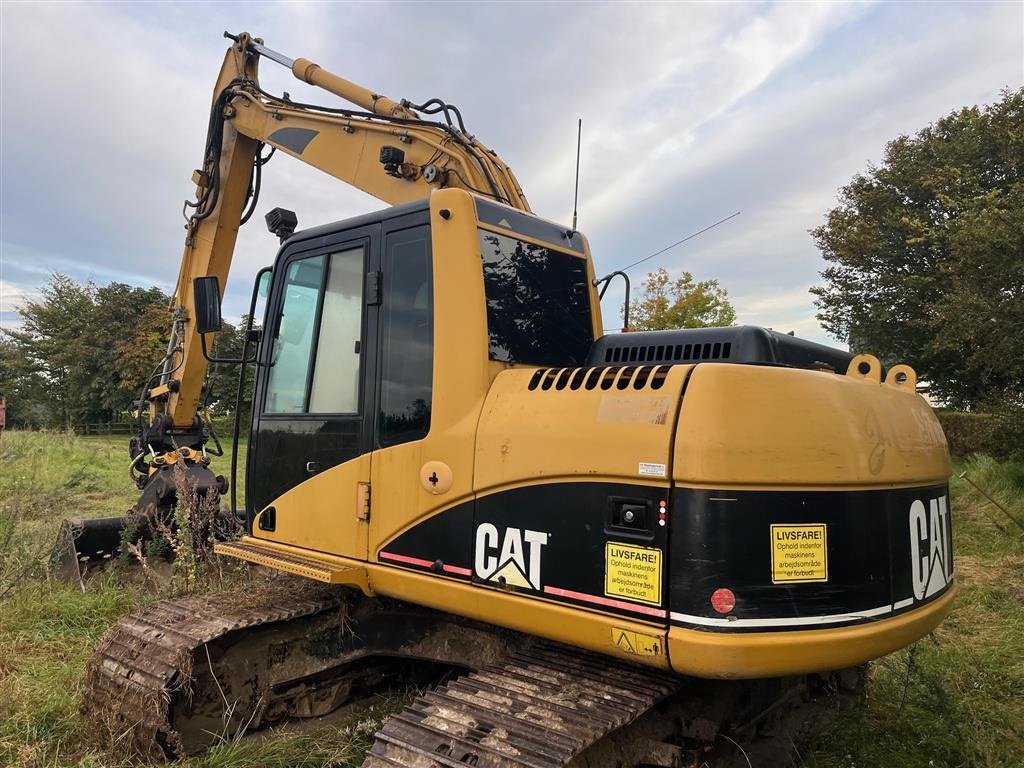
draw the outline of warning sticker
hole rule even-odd
[[[638,465],[638,474],[644,476],[665,477],[667,472],[666,465],[661,463],[645,462],[640,462]]]
[[[827,557],[827,535],[826,524],[772,524],[771,528],[772,583],[811,582],[823,582],[828,580]]]
[[[658,656],[662,651],[662,637],[650,635],[614,627],[611,630],[612,643],[622,651],[629,654],[647,656]]]
[[[609,596],[617,596],[636,601],[660,605],[662,577],[661,550],[618,543],[608,542],[606,548],[605,594]]]

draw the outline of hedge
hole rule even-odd
[[[995,416],[985,413],[964,412],[937,410],[936,414],[945,433],[951,455],[958,457],[964,457],[974,454],[998,454],[995,435],[998,424]]]

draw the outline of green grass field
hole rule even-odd
[[[140,766],[131,757],[94,748],[77,714],[78,688],[85,662],[105,630],[126,611],[164,596],[171,587],[156,587],[129,573],[113,568],[81,586],[56,582],[47,571],[46,556],[63,517],[120,514],[136,497],[127,475],[128,458],[124,438],[78,438],[57,433],[7,433],[0,436],[0,765],[21,768],[72,766],[84,768]],[[953,480],[956,564],[961,593],[953,615],[931,636],[872,665],[866,698],[816,744],[807,746],[798,765],[814,768],[1007,767],[1024,766],[1024,534],[964,481]],[[397,704],[383,699],[371,712],[328,726],[220,744],[207,755],[182,762],[184,768],[269,768],[358,765],[380,719]],[[1020,518],[1024,518],[1024,466],[979,457],[957,466]],[[218,472],[228,473],[229,456],[214,464]]]

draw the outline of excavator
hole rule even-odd
[[[756,755],[755,743],[788,706],[850,682],[865,663],[913,643],[939,625],[955,598],[946,440],[910,369],[753,326],[603,334],[598,280],[587,240],[579,231],[535,216],[509,165],[468,131],[458,108],[435,98],[420,104],[389,99],[302,59],[289,59],[248,34],[226,35],[232,40],[214,88],[203,165],[195,173],[167,352],[140,396],[130,464],[142,491],[136,512],[152,515],[180,503],[182,473],[195,495],[215,498],[235,481],[213,474],[201,406],[237,232],[256,208],[263,167],[275,151],[289,155],[385,202],[383,211],[299,231],[295,214],[277,207],[265,217],[280,250],[253,283],[252,309],[263,286],[267,305],[260,329],[249,324],[240,365],[255,371],[242,536],[217,543],[216,553],[289,575],[251,592],[164,599],[125,617],[106,634],[86,668],[83,714],[149,758],[174,759],[198,752],[228,734],[326,714],[389,687],[418,686],[419,696],[378,730],[364,766],[497,766],[724,765]],[[257,71],[261,58],[285,66],[300,80],[350,102],[342,108],[303,103],[262,90]]]

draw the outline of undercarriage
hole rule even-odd
[[[125,617],[107,634],[88,665],[82,708],[98,734],[151,760],[171,760],[200,752],[222,738],[233,738],[298,718],[317,718],[385,692],[419,691],[414,701],[382,726],[364,763],[368,768],[434,766],[492,768],[567,766],[743,766],[755,754],[767,765],[787,765],[787,755],[861,683],[858,671],[759,681],[711,681],[674,675],[393,600],[367,598],[352,590],[323,587],[288,579],[267,589],[165,600]]]

